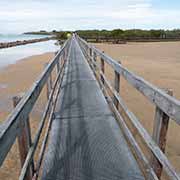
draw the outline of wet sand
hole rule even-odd
[[[0,71],[0,122],[4,121],[7,116],[12,110],[13,109],[12,102],[12,97],[21,94],[25,93],[32,85],[41,73],[43,71],[45,64],[51,60],[54,56],[54,53],[47,53],[39,55],[28,57],[17,62],[16,64],[10,65]],[[13,180],[18,179],[19,174],[20,170],[20,166],[18,150],[17,143],[15,143],[12,148],[7,157],[7,158],[4,163],[2,168],[0,170],[0,179],[9,180]],[[31,116],[31,126],[32,134],[34,135],[37,129],[39,122],[40,116],[42,109],[42,105],[46,100],[44,93],[41,98],[41,102],[38,102],[37,108],[35,108],[35,112],[33,112],[33,116]]]
[[[118,45],[110,44],[94,44],[99,48],[112,57],[118,61],[121,61],[122,64],[130,70],[138,75],[142,76],[145,79],[160,88],[168,88],[173,90],[174,96],[180,100],[180,42],[158,42],[154,43],[131,43]],[[152,134],[153,125],[154,119],[154,111],[155,107],[143,96],[133,88],[121,78],[121,94],[126,103],[131,110],[139,119],[145,128]],[[166,153],[178,172],[180,172],[180,127],[175,123],[171,121],[168,132]],[[112,77],[112,73],[110,70],[106,75]]]
[[[45,63],[49,62],[53,57],[55,53],[46,53],[44,54],[30,57],[23,59],[19,61],[15,64],[10,65],[0,71],[0,121],[3,121],[4,115],[8,114],[12,109],[12,97],[16,95],[24,93],[31,87],[33,83],[38,77],[43,70],[44,68]]]
[[[180,42],[165,42],[161,43],[130,43],[121,45],[103,44],[96,44],[96,46],[115,59],[121,61],[123,65],[152,83],[162,88],[173,88],[174,96],[180,99]],[[32,85],[44,68],[44,64],[54,57],[54,53],[47,53],[41,55],[29,57],[5,68],[0,71],[0,121],[3,121],[7,115],[12,109],[12,97],[20,93],[26,92]],[[122,80],[121,81],[121,94],[128,106],[136,115],[147,130],[152,134],[152,130],[154,118],[154,111],[155,107],[150,103],[141,95],[137,91]],[[175,166],[178,172],[180,172],[180,127],[171,121],[168,133],[167,149],[166,153],[174,166]],[[0,169],[0,179],[9,180],[17,178],[19,171],[18,153],[15,153],[17,147],[15,145],[9,154],[8,159],[5,163],[3,171]],[[112,79],[112,73],[108,71],[107,75]],[[34,123],[34,128],[36,128],[37,123]]]

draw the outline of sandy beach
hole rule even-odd
[[[0,71],[0,122],[4,121],[7,116],[12,110],[13,109],[12,102],[12,97],[18,95],[25,93],[31,87],[33,83],[38,77],[43,70],[46,63],[47,63],[54,57],[54,53],[46,53],[44,54],[28,57],[19,61],[15,64],[10,65]],[[20,164],[19,160],[19,156],[17,148],[17,143],[15,143],[15,144],[9,153],[7,158],[3,165],[3,168],[0,169],[0,179],[9,180],[11,180],[18,179]],[[38,124],[39,114],[40,116],[42,106],[40,104],[34,113],[33,111],[33,117],[31,117],[31,124],[32,134],[34,135],[36,131]],[[46,98],[42,98],[41,103],[45,101]]]
[[[122,65],[126,67],[130,70],[136,74],[142,76],[146,80],[150,82],[160,88],[167,88],[173,90],[173,94],[176,98],[180,100],[180,50],[180,42],[158,42],[154,43],[131,43],[118,45],[110,44],[94,44],[99,48],[112,57],[117,61],[121,61]],[[154,120],[155,108],[149,101],[136,90],[129,85],[126,81],[121,78],[121,95],[130,109],[139,119],[145,128],[152,134],[153,124]],[[179,132],[180,128],[175,122],[171,121],[168,132],[166,153],[171,162],[174,166],[179,173],[180,171],[180,134]],[[107,68],[106,74],[111,78],[108,79],[112,80],[111,77],[113,77],[112,71]]]
[[[12,109],[12,97],[16,95],[24,93],[31,87],[33,83],[38,77],[43,70],[44,66],[47,62],[53,58],[54,54],[55,53],[47,53],[39,55],[28,57],[19,61],[15,64],[10,65],[0,70],[0,116],[1,122],[4,118],[6,114],[7,115]]]
[[[131,43],[119,45],[105,44],[94,44],[99,48],[103,50],[115,59],[122,62],[123,65],[135,73],[143,77],[150,82],[161,88],[169,88],[173,90],[174,96],[180,99],[180,55],[179,51],[180,47],[180,42],[166,42],[162,43],[158,42],[159,43]],[[29,57],[19,61],[15,64],[9,66],[0,71],[0,120],[3,121],[7,115],[12,109],[12,97],[15,95],[26,92],[42,71],[45,63],[52,59],[55,53],[47,53],[41,55]],[[122,78],[121,81],[121,94],[128,106],[135,114],[139,119],[145,128],[151,133],[152,132],[154,117],[154,111],[155,107],[150,103],[133,88],[126,83]],[[172,122],[171,121],[168,133],[167,149],[166,154],[179,173],[180,170],[180,139],[179,126]],[[15,144],[8,156],[8,160],[5,162],[4,167],[0,172],[0,179],[8,180],[13,179],[18,176],[19,171],[17,170],[19,167],[18,157],[18,153],[15,152],[17,148]],[[108,70],[107,75],[111,81],[112,79],[112,72]],[[8,173],[8,168],[11,168],[11,173]],[[36,130],[37,122],[33,126]]]

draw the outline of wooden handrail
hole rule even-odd
[[[167,158],[164,154],[164,152],[153,139],[141,124],[137,118],[127,107],[123,100],[119,94],[119,89],[112,87],[105,75],[104,61],[108,64],[114,69],[115,73],[119,73],[123,77],[134,87],[145,96],[152,102],[165,114],[169,117],[173,117],[175,121],[179,125],[180,123],[178,115],[180,112],[180,101],[179,101],[167,94],[162,90],[149,83],[142,78],[134,74],[125,68],[120,64],[93,46],[89,44],[78,36],[76,36],[83,51],[88,57],[90,65],[95,74],[100,74],[99,82],[102,88],[105,95],[110,103],[113,110],[117,116],[118,121],[126,137],[130,143],[139,159],[140,159],[150,174],[152,179],[156,179],[160,178],[160,171],[156,171],[156,169],[153,169],[151,162],[148,161],[127,126],[123,118],[118,110],[117,102],[118,102],[125,113],[130,120],[134,127],[142,138],[147,148],[151,151],[154,156],[162,166],[165,171],[170,179],[175,179],[179,180],[180,178],[173,167],[170,163]],[[101,59],[100,66],[95,62],[93,57],[85,50],[90,48],[90,52],[96,52]],[[109,89],[113,95],[113,99],[109,93]],[[116,77],[116,81],[118,84],[117,79],[120,81],[120,77]],[[117,101],[114,101],[114,97],[117,100]],[[167,132],[163,134],[166,135]]]
[[[86,57],[105,95],[106,96],[111,107],[125,136],[133,150],[145,169],[144,172],[146,178],[158,180],[161,176],[162,168],[171,179],[179,180],[180,178],[171,164],[168,160],[164,153],[165,141],[169,119],[172,118],[179,126],[180,122],[180,101],[169,95],[164,91],[158,88],[131,72],[106,54],[93,46],[89,44],[78,36],[76,36],[84,54]],[[45,122],[48,116],[48,124],[41,148],[38,161],[35,171],[32,175],[34,179],[37,179],[43,158],[52,120],[53,113],[63,77],[63,74],[65,66],[65,62],[60,65],[61,60],[69,59],[69,48],[71,44],[71,40],[69,38],[55,57],[45,69],[39,78],[33,86],[17,105],[13,111],[8,117],[0,126],[0,165],[2,165],[17,136],[22,133],[22,128],[21,123],[26,124],[28,120],[29,115],[38,99],[43,88],[47,83],[47,97],[48,101],[33,142],[26,150],[26,158],[23,156],[22,170],[20,176],[20,180],[24,180],[29,170],[30,165],[33,159]],[[120,95],[120,77],[123,77],[130,84],[152,102],[156,106],[156,110],[161,113],[161,117],[156,118],[157,122],[166,121],[166,127],[159,126],[160,132],[156,128],[153,134],[158,134],[158,139],[152,138],[136,117],[127,107]],[[119,111],[119,106],[120,106],[142,139],[145,145],[151,152],[156,163],[154,167],[150,160],[146,157],[132,133]],[[105,75],[105,62],[113,68],[115,76],[114,83],[115,81],[114,88],[107,79]],[[57,67],[57,75],[53,84],[52,82],[52,73],[55,67]],[[163,140],[163,148],[159,142],[161,135]],[[100,58],[100,66],[98,63],[98,55]],[[157,165],[160,170],[156,170]]]
[[[91,45],[90,45],[82,39],[79,38],[80,41],[86,46],[96,52],[97,56],[98,55],[107,63],[118,73],[125,78],[128,82],[130,84],[135,88],[147,98],[154,104],[157,106],[165,113],[171,118],[174,120],[180,125],[180,101],[169,95],[162,90],[153,85],[145,80],[141,77],[136,75],[128,70],[128,69],[124,67],[116,61],[95,47]]]
[[[50,77],[55,67],[57,66],[57,77],[49,92],[48,102],[43,115],[42,120],[40,123],[38,131],[32,144],[30,148],[29,146],[27,157],[23,167],[23,171],[21,174],[22,179],[24,179],[28,168],[31,162],[39,140],[47,115],[54,93],[56,87],[62,74],[61,70],[64,68],[64,64],[61,68],[59,65],[59,61],[63,61],[67,59],[68,51],[71,41],[71,39],[68,39],[54,58],[47,66],[38,79],[34,84],[30,90],[25,94],[21,100],[17,105],[12,112],[7,118],[0,126],[0,165],[1,167],[6,157],[12,146],[15,142],[16,137],[20,134],[21,134],[22,128],[20,125],[21,122],[26,122],[28,118],[28,117],[40,95],[42,90]]]

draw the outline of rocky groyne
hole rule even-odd
[[[46,41],[55,39],[55,37],[45,37],[47,38],[36,39],[26,40],[20,41],[16,41],[10,42],[0,43],[0,49],[4,48],[8,48],[16,46],[24,45],[34,43]]]

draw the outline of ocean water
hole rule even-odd
[[[5,42],[10,42],[20,40],[22,41],[23,40],[36,39],[41,38],[48,37],[48,35],[35,35],[21,34],[0,34],[0,43]]]
[[[55,40],[51,40],[49,41],[41,42],[30,44],[19,46],[9,48],[1,49],[0,50],[0,69],[1,69],[9,65],[9,64],[13,64],[20,60],[29,56],[42,54],[48,52],[53,52],[57,51],[60,47],[56,45],[55,44],[56,41]],[[16,35],[11,35],[11,38],[8,34],[6,40],[5,35],[2,36],[4,36],[3,39],[0,35],[1,42],[2,38],[4,42],[8,42],[10,41],[27,39],[42,38],[42,36],[36,35],[20,35],[14,36]]]

